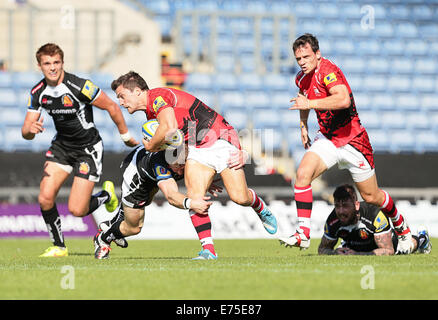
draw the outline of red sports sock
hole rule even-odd
[[[213,239],[211,233],[211,221],[208,214],[206,215],[202,215],[198,214],[191,210],[189,210],[192,223],[197,233],[203,249],[208,249],[212,254],[216,255],[214,248]]]
[[[399,213],[391,197],[386,191],[382,190],[385,196],[385,200],[381,206],[381,211],[389,218],[390,218],[393,224],[394,228],[399,228],[403,225],[404,220],[403,216]]]
[[[298,221],[299,227],[307,238],[310,239],[310,221],[312,210],[313,198],[312,187],[309,185],[304,187],[300,187],[294,186],[295,200],[297,211]]]
[[[264,203],[255,192],[254,190],[250,189],[249,190],[252,195],[252,201],[251,206],[254,210],[256,213],[260,213],[264,208]]]

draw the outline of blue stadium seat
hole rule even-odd
[[[415,132],[415,136],[416,146],[415,148],[417,152],[423,153],[424,152],[438,152],[438,134],[435,132],[428,130],[421,130]]]
[[[438,66],[435,58],[423,58],[418,60],[417,60],[415,64],[415,71],[421,74],[430,74],[434,75],[436,74],[438,70]]]
[[[340,18],[340,14],[339,9],[335,2],[323,2],[319,4],[318,9],[319,15],[321,18],[328,19],[336,19]]]
[[[335,41],[334,43],[335,51],[337,54],[338,55],[354,55],[356,52],[356,50],[354,42],[347,38],[343,38],[345,39]]]
[[[396,34],[400,37],[405,38],[414,38],[418,36],[418,30],[414,22],[402,21],[404,22],[401,22],[396,25],[395,34]]]
[[[377,20],[376,22],[375,20],[375,25],[373,30],[373,34],[378,37],[383,38],[392,38],[392,37],[394,34],[394,29],[391,23],[387,21],[383,20]]]
[[[190,74],[189,74],[185,83],[185,88],[190,91],[193,91],[199,89],[208,89],[208,90],[213,88],[212,76],[210,74],[200,73],[192,73]]]
[[[388,77],[387,86],[386,88],[393,92],[410,92],[411,88],[411,80],[409,76],[404,76],[402,77],[398,75],[396,76],[390,76]]]
[[[0,107],[16,107],[18,102],[17,96],[14,90],[10,88],[0,88]]]
[[[246,103],[249,109],[256,108],[260,108],[264,107],[265,108],[269,108],[273,107],[271,103],[269,95],[264,91],[254,92],[256,91],[246,94]]]
[[[390,150],[390,142],[387,131],[384,129],[367,129],[367,133],[368,133],[373,150],[378,153],[381,152],[389,152]]]
[[[391,38],[384,41],[383,42],[383,48],[388,55],[395,55],[400,56],[404,55],[405,51],[405,44],[403,40],[395,38]]]
[[[253,73],[252,74],[248,73],[244,73],[239,76],[238,79],[240,90],[248,91],[253,90],[264,90],[264,86],[263,82],[262,77],[257,74]]]
[[[399,129],[395,130],[390,130],[389,132],[390,146],[391,151],[396,153],[397,152],[406,152],[413,153],[415,150],[415,144],[416,144],[413,133],[405,129]]]
[[[280,114],[272,109],[263,108],[252,113],[253,123],[254,128],[258,128],[258,129],[279,127],[281,123],[281,121]]]
[[[242,92],[238,91],[230,91],[222,93],[218,96],[219,100],[220,109],[222,113],[229,109],[236,108],[246,108],[247,106],[246,101]]]
[[[431,130],[431,124],[429,118],[427,114],[423,112],[419,112],[418,108],[416,111],[413,111],[405,113],[405,116],[407,120],[407,127],[411,129],[420,130]]]
[[[367,129],[379,129],[382,127],[381,122],[381,116],[379,115],[374,111],[362,111],[364,112],[360,112],[359,117],[363,126]]]
[[[406,129],[407,127],[407,118],[406,118],[404,113],[402,112],[398,112],[393,111],[389,112],[384,112],[379,114],[379,116],[380,120],[385,128],[390,129]]]
[[[409,56],[424,56],[428,54],[429,50],[427,43],[424,40],[420,39],[415,39],[413,40],[409,40],[405,42],[405,53]]]
[[[381,45],[380,41],[373,39],[367,38],[369,39],[358,41],[357,46],[356,44],[357,51],[364,55],[370,55],[374,56],[380,54],[381,49]]]
[[[90,74],[90,80],[98,86],[106,91],[112,90],[111,89],[111,85],[112,81],[116,78],[112,75],[107,73],[103,73],[97,72],[99,73],[94,73]]]
[[[373,57],[368,60],[367,67],[368,72],[381,73],[386,74],[391,68],[389,61],[383,57]]]
[[[387,93],[378,93],[380,94],[376,94],[371,98],[373,107],[379,110],[395,110],[397,106],[394,98],[391,94]]]
[[[385,91],[386,87],[385,87],[387,82],[386,77],[386,76],[375,74],[377,75],[372,75],[364,76],[363,79],[363,85],[365,90],[373,92],[380,92]]]
[[[438,111],[438,94],[430,93],[432,94],[423,94],[420,96],[420,100],[419,107],[420,107],[424,110],[429,112],[432,111]]]
[[[4,141],[3,145],[5,151],[10,152],[20,150],[24,150],[31,151],[34,144],[33,141],[26,140],[22,138],[21,131],[21,125],[9,126],[11,125],[5,125],[3,131],[3,137]]]
[[[13,73],[13,81],[14,87],[28,89],[30,90],[33,86],[37,85],[39,81],[43,78],[42,74],[38,72],[17,72]]]
[[[414,62],[410,59],[404,56],[404,57],[397,58],[392,60],[391,67],[393,72],[399,74],[409,74],[413,72],[414,70]]]
[[[226,120],[237,130],[241,130],[247,128],[249,119],[248,118],[248,113],[246,109],[244,108],[236,108],[232,109],[227,109],[223,115]]]
[[[433,18],[434,14],[433,10],[431,6],[423,5],[415,5],[417,6],[413,6],[411,11],[412,17],[413,19],[417,21],[420,20],[428,20],[432,18]]]
[[[287,131],[299,128],[300,124],[300,116],[299,111],[295,110],[283,110],[278,112],[280,112],[280,117],[281,121],[279,125],[283,128],[286,133]]]
[[[272,91],[276,91],[274,90],[280,91],[289,90],[293,83],[290,76],[285,76],[278,74],[267,74],[264,78],[264,84],[266,89]]]
[[[359,113],[359,115],[361,111],[368,111],[373,110],[375,106],[372,104],[370,95],[369,95],[366,93],[359,91],[357,92],[353,92],[353,94],[357,110]]]
[[[415,76],[412,80],[412,88],[415,92],[426,93],[430,93],[435,92],[436,88],[435,79],[435,77],[431,75],[425,75],[421,76]]]
[[[324,25],[325,32],[329,35],[333,37],[342,37],[346,36],[349,30],[349,26],[346,24],[341,20],[335,20],[337,21],[329,22],[325,22]]]
[[[400,94],[395,97],[397,109],[401,111],[401,112],[412,111],[418,111],[419,107],[418,102],[419,102],[419,98],[416,94],[408,93],[404,93]]]
[[[215,61],[216,70],[219,72],[228,72],[232,73],[235,72],[236,65],[236,61],[235,57],[231,54],[225,54],[216,57],[216,63]]]
[[[0,120],[2,124],[7,125],[15,126],[20,126],[23,124],[25,116],[26,110],[27,109],[21,107],[15,106],[17,107],[0,107]]]
[[[275,109],[280,110],[286,110],[293,105],[290,101],[295,95],[290,94],[288,91],[279,91],[277,92],[273,92],[270,96],[270,106]]]
[[[340,15],[344,17],[348,17],[348,19],[360,19],[363,17],[363,13],[361,13],[361,5],[357,3],[354,3],[346,2],[339,6],[339,11]]]
[[[219,91],[224,91],[231,90],[233,91],[237,89],[238,83],[236,75],[232,73],[219,73],[214,76],[214,83],[215,89]]]
[[[0,71],[0,88],[8,88],[12,86],[12,75],[10,72]]]
[[[348,75],[352,73],[362,73],[366,71],[367,69],[367,65],[365,59],[363,59],[357,56],[346,56],[340,60],[339,66],[347,76],[347,82],[348,80]]]
[[[411,18],[410,14],[411,15],[409,7],[405,5],[399,5],[394,4],[394,5],[389,6],[388,11],[388,16],[393,19],[400,19],[402,20],[409,19]]]

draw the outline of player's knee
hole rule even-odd
[[[73,206],[69,206],[69,210],[73,216],[78,217],[83,217],[86,213],[89,210],[84,210],[80,208]]]
[[[369,192],[363,192],[365,191],[361,192],[360,193],[360,194],[362,198],[365,202],[379,206],[382,203],[379,203],[379,199],[377,194]]]
[[[305,167],[299,167],[296,174],[295,184],[303,185],[307,185],[311,183],[312,181],[313,171]]]
[[[40,207],[44,210],[48,210],[52,208],[55,204],[55,202],[53,198],[43,194],[41,194],[38,196],[38,200]]]

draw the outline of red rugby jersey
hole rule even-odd
[[[170,107],[174,109],[175,114],[179,129],[184,133],[185,141],[192,145],[196,145],[196,147],[209,147],[219,139],[223,139],[231,143],[239,149],[241,149],[239,138],[235,130],[223,117],[194,96],[186,92],[172,88],[156,88],[148,90],[147,95],[147,104],[146,115],[148,120],[157,118],[157,115],[163,110]]]
[[[322,58],[319,67],[311,73],[306,75],[301,71],[296,75],[295,83],[308,99],[321,99],[330,95],[329,90],[336,85],[342,84],[347,87],[350,97],[351,102],[349,108],[338,110],[315,110],[321,132],[338,147],[348,144],[351,140],[366,129],[361,125],[356,108],[353,95],[350,87],[342,71],[332,62],[326,58]]]

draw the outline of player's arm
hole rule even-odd
[[[23,139],[30,140],[34,139],[35,135],[44,131],[45,129],[43,126],[43,117],[40,118],[41,113],[39,112],[34,112],[28,111],[25,117],[25,119],[23,125],[21,129]]]
[[[321,241],[318,248],[318,254],[321,255],[335,255],[336,253],[334,249],[335,246],[338,241],[337,239],[335,240],[330,239],[323,235],[321,239]]]
[[[209,208],[213,203],[205,200],[211,199],[208,197],[204,197],[204,199],[189,199],[183,194],[178,191],[178,186],[176,182],[173,178],[169,178],[158,182],[158,186],[166,198],[169,203],[174,206],[181,209],[193,209],[196,213],[205,214],[207,213]]]
[[[391,232],[385,232],[378,234],[374,234],[374,240],[378,248],[373,250],[374,255],[394,255],[394,249],[392,240],[392,236]]]
[[[338,84],[330,88],[329,91],[330,95],[324,98],[320,99],[309,99],[300,93],[299,93],[297,97],[290,100],[296,103],[289,110],[305,110],[309,111],[310,109],[321,110],[336,110],[345,109],[349,107],[351,103],[350,96],[346,85],[342,84]]]
[[[120,108],[106,93],[101,90],[100,95],[91,103],[100,109],[105,110],[108,112],[111,118],[117,127],[119,132],[122,139],[126,145],[131,147],[135,146],[139,144],[139,142],[135,140],[135,138],[131,136]]]
[[[300,121],[299,125],[301,130],[301,138],[304,148],[307,149],[311,146],[311,141],[308,135],[308,123],[307,123],[310,110],[311,109],[299,109],[300,115]],[[299,95],[297,96],[301,97],[299,96],[305,97],[300,89]],[[294,98],[289,101],[291,102],[296,102],[296,98]],[[297,109],[292,107],[291,110],[294,110]]]
[[[167,107],[160,111],[157,115],[157,120],[159,124],[155,133],[151,140],[148,141],[144,139],[142,140],[146,150],[153,152],[159,151],[161,146],[165,143],[166,137],[170,137],[178,128],[178,124],[175,115],[173,107]]]

